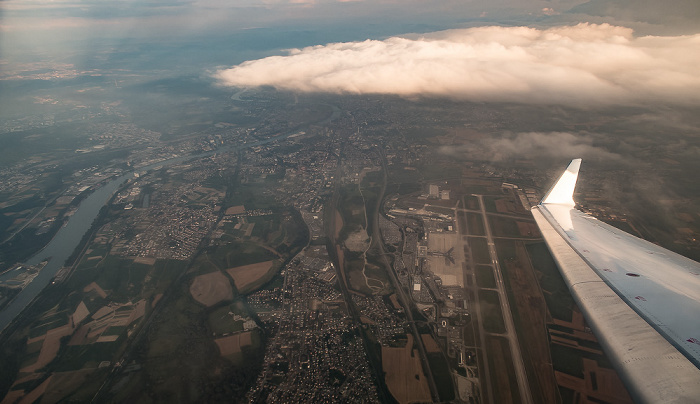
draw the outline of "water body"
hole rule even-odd
[[[66,225],[61,228],[49,243],[40,251],[28,260],[25,264],[36,265],[50,257],[47,264],[30,284],[25,287],[5,309],[0,312],[0,331],[4,330],[52,280],[58,271],[79,244],[84,235],[90,228],[102,207],[107,203],[112,196],[127,179],[133,177],[135,171],[140,172],[189,160],[201,158],[228,151],[253,147],[273,142],[288,137],[306,128],[302,127],[262,140],[241,145],[235,145],[224,147],[214,151],[164,160],[128,173],[110,181],[95,191],[81,202],[77,210],[69,219]],[[340,109],[332,105],[333,111],[329,117],[309,125],[325,125],[340,116]],[[5,277],[11,277],[9,272]]]

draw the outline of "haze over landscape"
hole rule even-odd
[[[524,1],[392,0],[164,0],[150,1],[7,0],[0,3],[0,361],[0,396],[4,402],[172,402],[322,402],[573,402],[583,396],[612,404],[632,401],[567,290],[529,211],[572,158],[584,158],[575,200],[583,210],[623,230],[696,260],[700,259],[700,51],[700,3],[694,0],[528,0]]]

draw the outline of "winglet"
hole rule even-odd
[[[573,200],[573,195],[581,163],[581,158],[573,159],[567,168],[556,183],[543,199],[540,203],[543,204],[559,204],[574,207],[575,203]]]

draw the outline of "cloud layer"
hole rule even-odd
[[[434,96],[477,101],[500,101],[589,106],[619,104],[630,105],[653,102],[700,105],[700,35],[664,37],[656,36],[635,37],[631,29],[603,24],[584,24],[552,28],[543,30],[525,27],[485,27],[439,32],[428,35],[332,44],[289,50],[288,56],[275,56],[246,62],[232,68],[218,71],[215,76],[221,84],[235,87],[270,86],[286,90],[312,92],[395,94],[408,97]]]
[[[596,145],[597,139],[596,135],[588,133],[581,133],[575,134],[567,132],[523,132],[521,133],[507,133],[497,137],[485,137],[479,140],[462,145],[443,146],[440,150],[443,154],[458,156],[478,156],[483,160],[495,162],[505,162],[517,159],[563,160],[582,157],[587,161],[613,161],[620,165],[624,158],[618,154],[609,151],[604,147]]]

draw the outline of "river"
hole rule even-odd
[[[29,265],[36,265],[50,257],[49,261],[32,282],[23,289],[0,313],[0,332],[5,329],[52,280],[58,271],[77,247],[85,233],[90,230],[92,224],[101,209],[125,181],[137,172],[147,171],[154,168],[209,156],[238,149],[243,149],[270,143],[290,136],[311,126],[325,125],[340,116],[340,109],[332,105],[333,111],[329,117],[266,139],[240,145],[226,146],[216,150],[189,156],[177,157],[161,161],[128,173],[110,181],[96,190],[81,202],[76,211],[43,249],[25,262]],[[12,273],[8,272],[2,277],[13,277]]]

